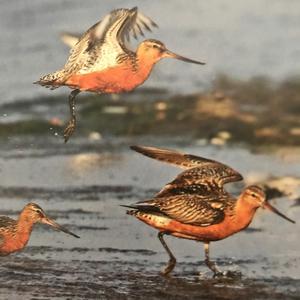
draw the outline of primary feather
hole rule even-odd
[[[215,193],[226,193],[223,188],[224,184],[231,182],[239,181],[243,179],[242,175],[230,167],[226,165],[216,161],[193,155],[181,153],[180,152],[152,147],[138,146],[131,146],[132,149],[146,156],[178,166],[186,170],[181,173],[171,182],[164,186],[162,190],[155,197],[163,197],[175,195],[192,194],[203,195],[203,197],[207,197],[210,195],[214,196]]]

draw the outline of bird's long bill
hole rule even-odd
[[[265,201],[263,205],[263,208],[266,208],[278,215],[290,222],[292,223],[296,223],[294,222],[296,221],[292,220],[283,214],[270,204],[266,201]]]
[[[69,230],[62,226],[58,224],[49,218],[47,217],[46,217],[42,219],[41,222],[50,226],[56,229],[57,230],[61,231],[65,233],[73,236],[77,238],[81,238],[80,237],[73,233],[69,231]]]
[[[163,57],[168,58],[173,58],[184,61],[185,62],[197,64],[204,65],[206,64],[203,62],[198,61],[187,58],[177,54],[169,50],[166,50],[163,55]]]

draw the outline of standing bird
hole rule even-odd
[[[181,173],[171,182],[164,187],[153,199],[139,202],[125,207],[132,208],[126,213],[135,217],[149,225],[159,230],[158,237],[169,256],[169,263],[162,272],[163,276],[169,274],[175,266],[176,260],[163,238],[165,234],[181,238],[204,242],[205,252],[205,263],[213,272],[215,276],[224,275],[209,258],[209,242],[221,240],[248,227],[252,220],[256,211],[260,207],[266,208],[293,223],[296,223],[281,213],[267,202],[264,191],[259,186],[248,186],[237,199],[224,190],[223,185],[230,182],[239,181],[243,179],[239,173],[231,168],[219,162],[196,156],[153,147],[131,146],[133,150],[149,157],[176,165],[186,170]]]
[[[34,203],[28,203],[23,209],[19,216],[18,220],[13,219],[5,216],[0,216],[0,256],[8,255],[14,252],[21,251],[26,245],[30,237],[34,224],[39,223],[43,223],[49,225],[58,230],[64,232],[73,236],[79,239],[79,237],[65,228],[55,222],[47,216],[40,206]]]
[[[204,64],[204,63],[183,57],[168,50],[162,42],[152,39],[145,40],[138,45],[136,52],[131,51],[126,43],[132,34],[136,39],[140,35],[144,35],[143,30],[151,31],[151,27],[158,27],[153,21],[138,11],[137,7],[130,9],[118,9],[114,10],[100,21],[87,30],[71,50],[69,58],[63,69],[44,76],[36,83],[53,89],[63,86],[67,86],[74,90],[69,95],[69,103],[71,118],[67,126],[64,131],[64,138],[66,143],[76,128],[75,99],[76,95],[83,91],[87,91],[99,93],[117,93],[128,92],[134,89],[145,81],[150,74],[153,67],[160,59],[169,57],[178,59],[186,62],[198,64]]]

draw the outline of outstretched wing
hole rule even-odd
[[[203,165],[214,163],[218,163],[218,162],[204,158],[188,154],[184,154],[176,151],[165,149],[158,148],[154,147],[150,147],[134,145],[134,146],[129,147],[133,150],[151,158],[179,166],[180,168],[187,169],[199,166],[205,166]]]
[[[214,224],[220,223],[224,218],[224,211],[226,207],[221,194],[218,194],[213,201],[208,201],[204,198],[197,195],[187,195],[158,198],[137,203],[137,205],[129,206],[140,211],[151,214],[162,214],[174,220],[178,221],[182,223],[194,225],[199,226],[208,226]]]
[[[100,21],[94,25],[81,37],[77,43],[71,50],[71,54],[63,70],[68,74],[74,74],[78,73],[83,74],[95,71],[103,70],[116,65],[118,56],[127,50],[125,43],[132,35],[136,38],[140,35],[144,35],[143,30],[147,30],[151,31],[151,27],[157,26],[152,20],[141,13],[140,13],[135,6],[133,9],[116,9],[104,17],[102,21]]]
[[[226,165],[216,161],[196,156],[159,148],[139,146],[131,146],[132,149],[149,157],[177,165],[186,170],[178,175],[174,180],[166,185],[155,197],[164,197],[178,195],[199,195],[207,200],[216,198],[216,194],[224,195],[226,193],[223,188],[224,184],[231,182],[239,181],[243,179],[242,175],[230,167]]]

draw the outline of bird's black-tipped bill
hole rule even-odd
[[[198,61],[187,58],[177,54],[169,50],[167,50],[165,51],[163,56],[165,57],[174,58],[185,62],[197,64],[204,65],[206,64],[203,62]]]
[[[52,220],[46,217],[41,220],[41,222],[50,226],[54,228],[59,231],[61,231],[65,233],[73,236],[77,238],[81,238],[79,236],[73,233],[64,227],[58,224]]]
[[[264,208],[266,208],[278,215],[290,222],[293,223],[295,223],[295,221],[289,218],[283,214],[278,210],[270,204],[268,202],[264,202],[263,207]]]

